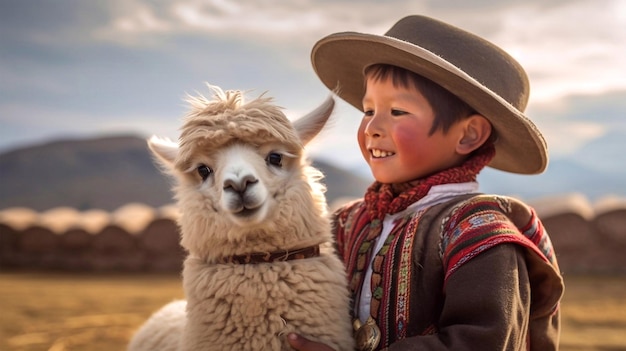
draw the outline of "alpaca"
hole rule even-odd
[[[183,285],[186,301],[176,301],[158,311],[143,325],[131,341],[129,350],[291,350],[285,336],[292,331],[338,350],[353,350],[352,326],[350,320],[348,291],[344,267],[334,250],[321,172],[311,166],[304,155],[304,146],[317,135],[326,123],[334,107],[332,96],[315,110],[293,123],[264,95],[246,103],[240,91],[225,91],[212,86],[214,100],[200,96],[190,98],[191,110],[185,118],[178,144],[153,136],[149,141],[149,147],[165,170],[176,178],[175,197],[180,210],[181,245],[188,251],[183,270]]]

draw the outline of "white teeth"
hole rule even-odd
[[[378,149],[372,149],[371,151],[372,155],[376,158],[386,157],[394,155],[395,153]]]

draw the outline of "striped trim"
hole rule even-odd
[[[440,252],[444,265],[445,274],[444,285],[450,275],[464,264],[481,253],[499,244],[508,243],[518,244],[536,253],[545,261],[555,265],[553,247],[541,224],[535,212],[531,210],[531,220],[520,230],[514,225],[506,214],[507,208],[506,200],[502,198],[493,196],[478,196],[455,206],[448,217],[442,221],[442,234]]]

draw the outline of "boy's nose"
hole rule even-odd
[[[381,122],[382,118],[378,115],[374,115],[368,122],[365,129],[365,135],[369,137],[378,137],[382,136],[383,131],[381,126]]]
[[[378,137],[382,136],[380,134],[375,132],[371,133],[370,132],[366,130],[366,136],[371,137]]]

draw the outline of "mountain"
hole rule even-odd
[[[19,206],[41,211],[60,206],[68,206],[83,210],[96,208],[110,211],[131,202],[138,202],[157,207],[173,202],[170,181],[156,166],[147,147],[145,139],[130,134],[90,139],[63,140],[17,149],[0,154],[0,209]],[[341,197],[352,197],[361,196],[370,182],[367,178],[359,176],[321,161],[313,160],[313,164],[324,173],[329,204]]]
[[[18,149],[0,154],[0,209],[18,206],[28,207],[40,211],[61,206],[68,206],[83,210],[95,208],[106,210],[113,210],[130,202],[139,202],[156,207],[173,202],[168,177],[162,174],[153,161],[144,139],[133,135],[119,135],[92,139],[66,139]],[[574,192],[580,193],[593,200],[609,195],[626,196],[626,164],[622,160],[624,136],[619,133],[609,133],[608,137],[588,144],[570,158],[552,158],[544,174],[530,176],[513,174],[487,168],[478,176],[482,192],[517,196],[528,199]],[[371,182],[371,176],[366,165],[357,170],[347,170],[324,161],[314,159],[312,164],[325,174],[326,193],[329,204],[342,197],[360,197]]]
[[[478,178],[483,192],[518,196],[528,199],[539,198],[557,194],[576,193],[581,193],[591,200],[595,200],[604,196],[611,195],[626,196],[626,176],[618,172],[608,172],[591,167],[570,159],[561,158],[551,161],[546,171],[538,175],[518,175],[487,168],[481,172]]]
[[[612,195],[626,197],[626,164],[624,156],[626,144],[626,135],[623,130],[617,128],[587,143],[571,154],[558,157],[552,157],[545,172],[538,175],[516,175],[487,168],[478,176],[483,192],[518,195],[527,199],[565,193],[581,193],[591,200],[596,200],[602,197]]]
[[[545,172],[538,175],[520,175],[501,171],[486,167],[478,176],[481,192],[487,193],[516,196],[528,200],[550,196],[573,193],[579,193],[594,201],[605,196],[613,196],[626,197],[626,163],[622,161],[623,155],[607,159],[597,155],[605,155],[600,152],[605,146],[595,142],[580,150],[576,155],[569,157],[552,158]],[[364,164],[352,171],[364,177],[370,174],[369,168]],[[615,153],[624,153],[624,148],[615,148]],[[608,140],[609,143],[614,143],[618,138]]]
[[[582,165],[586,165],[604,173],[608,173],[623,177],[626,181],[626,165],[624,153],[626,150],[626,131],[615,129],[608,132],[600,138],[595,139],[588,143],[580,150],[575,154],[575,161]]]

